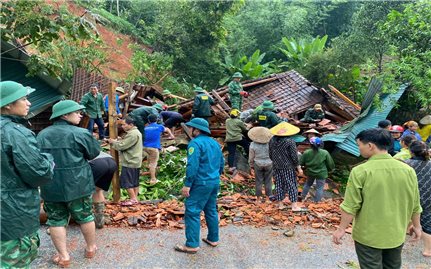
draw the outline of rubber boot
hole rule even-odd
[[[95,223],[96,228],[101,229],[104,227],[104,213],[105,205],[102,201],[102,203],[94,203],[93,205],[94,207]]]

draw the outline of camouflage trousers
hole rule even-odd
[[[78,224],[82,224],[94,221],[94,217],[92,211],[92,197],[90,196],[80,198],[72,201],[66,202],[50,202],[44,201],[44,210],[46,211],[48,219],[47,224],[48,226],[59,227],[66,226],[69,221],[69,216],[71,216]]]
[[[230,98],[231,106],[232,109],[237,109],[241,111],[242,105],[242,97],[240,96],[236,97],[238,96],[234,96]]]
[[[29,268],[32,261],[37,258],[38,252],[38,248],[40,244],[40,240],[38,232],[32,234],[18,239],[5,241],[1,241],[1,251],[0,249],[1,257],[1,268]]]

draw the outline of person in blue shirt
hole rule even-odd
[[[207,237],[201,240],[213,247],[218,246],[219,236],[219,228],[217,206],[217,194],[219,190],[220,182],[220,176],[223,172],[224,166],[224,158],[219,143],[210,136],[209,124],[205,119],[199,118],[195,118],[185,124],[191,128],[191,132],[193,137],[188,146],[186,174],[185,185],[182,189],[182,194],[186,197],[185,206],[185,229],[186,241],[185,245],[179,244],[175,245],[175,250],[182,252],[193,254],[197,252],[199,248],[200,228],[200,215],[204,210],[206,223],[208,230]]]
[[[406,128],[402,135],[402,138],[408,135],[412,135],[415,136],[418,141],[420,141],[423,139],[417,131],[419,127],[418,123],[414,121],[409,121],[402,125]]]
[[[122,87],[118,87],[114,90],[116,90],[116,97],[115,106],[117,117],[121,118],[122,116],[122,114],[120,108],[120,100],[124,99],[128,94],[129,93],[125,93],[125,91]],[[105,111],[108,111],[109,101],[108,95],[105,95],[104,100]]]
[[[158,117],[159,116],[155,114],[150,114],[148,118],[149,125],[145,127],[144,132],[145,132],[144,137],[144,143],[143,141],[144,150],[148,157],[148,162],[150,174],[150,184],[156,184],[158,181],[156,177],[156,170],[159,158],[159,152],[161,149],[161,137],[162,133],[167,132],[171,140],[175,138],[171,131],[167,128],[162,125],[157,123]]]

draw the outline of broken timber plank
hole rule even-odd
[[[212,93],[214,96],[218,101],[218,102],[222,108],[226,111],[230,111],[231,109],[226,103],[215,90],[212,90]]]
[[[358,110],[361,110],[361,107],[346,96],[333,86],[332,85],[328,85],[328,86],[331,90],[333,92],[339,97],[351,105]]]
[[[215,105],[226,118],[229,118],[230,117],[228,113],[222,108],[220,104],[217,104]]]

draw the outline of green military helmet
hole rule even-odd
[[[274,105],[273,102],[266,100],[262,103],[262,108],[265,109],[274,109]]]
[[[203,88],[199,87],[195,87],[194,92],[201,93],[205,92],[204,91]]]
[[[163,90],[162,95],[168,95],[172,94],[169,90],[165,89],[167,90]]]
[[[206,133],[210,134],[211,132],[209,128],[209,124],[205,119],[201,118],[193,118],[192,120],[186,123],[186,126],[192,127],[200,130]]]
[[[63,115],[65,115],[72,112],[78,111],[85,108],[85,106],[83,106],[72,100],[64,100],[57,103],[53,106],[52,113],[50,120],[54,119]]]
[[[4,81],[0,82],[0,107],[3,107],[25,96],[26,96],[35,91],[35,89],[28,87],[26,87],[19,83],[12,81]]]
[[[232,78],[243,78],[243,75],[239,72],[237,72],[233,74]]]
[[[158,111],[162,111],[163,109],[162,105],[158,103],[157,103],[152,106],[152,107],[158,110]]]

